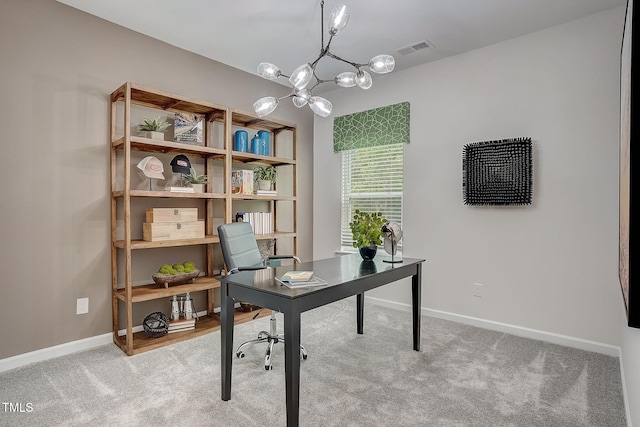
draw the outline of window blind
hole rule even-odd
[[[342,201],[341,224],[341,246],[352,247],[353,239],[349,224],[356,209],[368,212],[382,212],[384,218],[402,225],[403,187],[403,143],[386,145],[342,151]],[[402,240],[397,248],[401,249]]]

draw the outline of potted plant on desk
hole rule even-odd
[[[198,175],[195,169],[191,167],[190,174],[183,176],[186,181],[190,183],[193,188],[195,193],[204,193],[204,186],[208,181],[207,175]]]
[[[356,209],[352,220],[349,224],[353,235],[353,247],[359,248],[360,254],[365,261],[373,260],[377,251],[377,246],[382,244],[382,233],[381,228],[387,221],[383,217],[381,212],[370,213],[361,211]]]

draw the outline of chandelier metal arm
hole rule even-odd
[[[329,49],[333,36],[331,36],[328,43],[327,43],[326,47],[322,48],[319,55],[310,65],[314,70],[317,64],[323,57],[328,55],[332,55],[329,51]]]
[[[368,64],[361,64],[349,61],[331,53],[332,52],[327,51],[326,55],[336,60],[349,64],[355,68],[359,71],[361,67],[366,65]]]
[[[335,83],[335,79],[330,79],[326,80],[316,79],[317,81],[316,83],[310,90],[321,84],[326,83]]]
[[[324,44],[324,0],[322,0],[320,6],[321,4],[321,23],[320,27],[321,39],[321,57]],[[329,43],[330,45],[330,40]],[[327,48],[328,50],[328,45]]]

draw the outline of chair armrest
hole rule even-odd
[[[262,270],[268,268],[265,266],[250,266],[248,267],[237,267],[232,269],[228,271],[228,274],[233,274],[240,271],[249,271]]]
[[[267,258],[270,260],[285,259],[293,259],[297,262],[301,262],[299,258],[297,256],[291,255],[271,255]]]

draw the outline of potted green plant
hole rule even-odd
[[[147,137],[154,139],[164,140],[164,131],[172,125],[166,122],[166,117],[159,116],[154,119],[145,118],[143,124],[139,125],[139,130],[147,132]]]
[[[376,254],[378,245],[382,245],[382,233],[381,228],[387,221],[383,217],[381,212],[370,213],[361,211],[356,209],[352,220],[349,224],[353,235],[353,247],[358,248],[361,255],[365,261],[372,260]]]
[[[257,183],[258,187],[258,190],[272,190],[272,184],[276,182],[277,174],[277,169],[273,166],[257,166],[254,170],[254,179]]]
[[[204,186],[208,181],[208,175],[198,175],[194,168],[190,168],[190,174],[183,176],[184,180],[191,184],[194,189],[194,192],[198,193],[202,193],[204,190]]]

